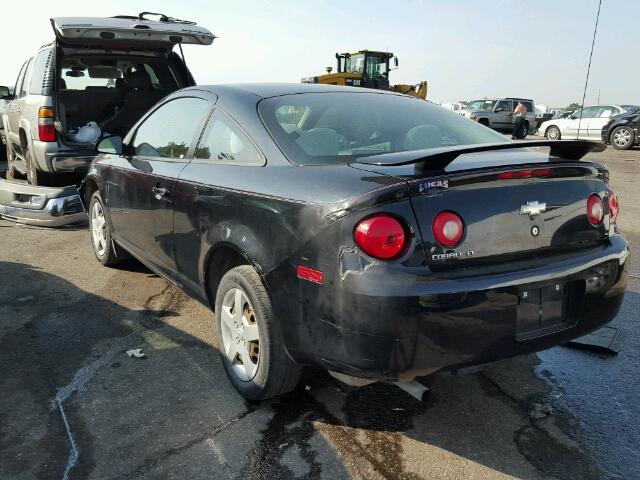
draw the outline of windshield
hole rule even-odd
[[[471,111],[478,110],[492,110],[495,103],[496,102],[492,100],[488,100],[484,99],[486,100],[478,100],[470,102],[467,107],[467,110]]]
[[[333,93],[312,93],[274,97],[261,101],[259,105],[259,113],[269,131],[286,156],[294,163],[305,164],[349,163],[358,157],[413,150],[462,145],[467,145],[507,141],[503,135],[488,129],[457,114],[423,100],[401,95],[352,92]]]
[[[365,56],[362,53],[361,54],[349,56],[345,58],[345,73],[363,73],[364,71]]]
[[[366,76],[370,78],[378,78],[386,73],[386,59],[382,57],[378,56],[373,56],[369,55],[367,57]]]

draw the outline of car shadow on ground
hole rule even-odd
[[[570,429],[568,416],[531,416],[530,411],[545,402],[549,387],[533,374],[536,356],[524,357],[485,372],[462,377],[437,377],[429,380],[434,392],[429,400],[421,403],[393,385],[376,384],[358,389],[346,387],[317,369],[308,369],[296,390],[280,398],[259,403],[246,402],[231,388],[215,347],[174,326],[175,316],[189,314],[187,297],[170,285],[135,310],[109,300],[109,290],[99,297],[61,278],[23,263],[0,262],[0,275],[11,282],[12,288],[0,288],[0,391],[0,478],[62,478],[66,471],[70,478],[349,478],[430,478],[447,471],[456,475],[536,477],[551,475],[557,478],[600,478],[599,472],[579,446],[562,432]],[[135,262],[124,268],[139,275],[141,283],[150,272]],[[129,358],[125,351],[142,347],[146,359]]]

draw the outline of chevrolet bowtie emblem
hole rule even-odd
[[[530,201],[520,207],[520,214],[526,214],[532,217],[539,215],[546,210],[546,203],[540,203],[537,201]]]

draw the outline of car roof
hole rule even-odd
[[[306,93],[328,93],[332,92],[349,93],[373,93],[406,96],[396,92],[364,88],[360,87],[351,87],[334,85],[295,83],[239,83],[237,84],[203,85],[189,88],[191,89],[208,91],[217,95],[236,95],[240,96],[244,95],[265,98],[286,95],[290,95]]]

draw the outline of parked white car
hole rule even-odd
[[[626,106],[622,105],[594,105],[585,107],[582,111],[578,110],[566,118],[558,118],[549,120],[542,123],[538,129],[538,133],[550,140],[569,139],[576,139],[601,140],[601,130],[609,121],[612,116],[627,112]]]

